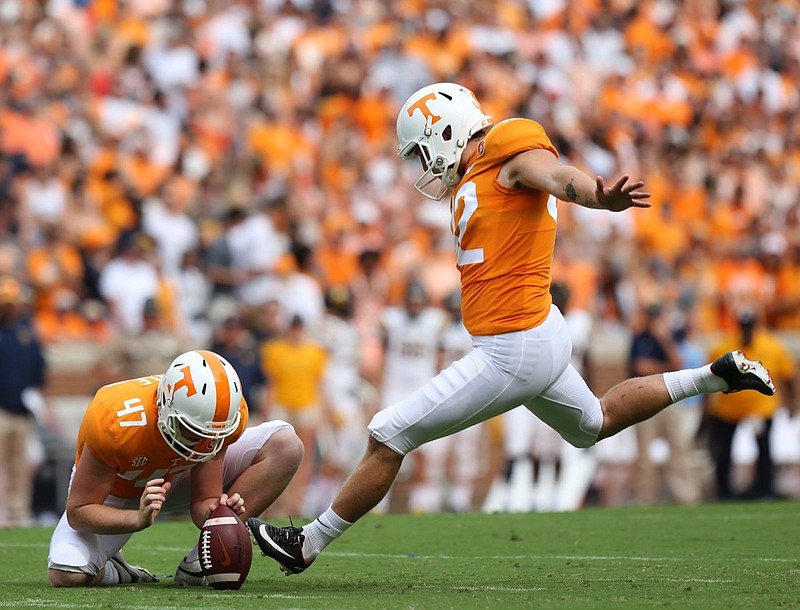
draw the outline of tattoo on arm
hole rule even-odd
[[[573,182],[575,180],[570,180],[569,184],[565,184],[564,191],[568,200],[587,208],[599,209],[599,205],[595,198],[588,196],[583,198],[578,194]]]
[[[573,180],[569,180],[571,181],[565,186],[564,190],[568,200],[573,202],[577,202],[578,198],[577,192],[573,184]]]

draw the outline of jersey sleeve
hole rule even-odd
[[[487,146],[486,157],[501,162],[527,150],[542,149],[548,150],[558,157],[558,152],[551,142],[544,129],[539,123],[529,119],[516,118],[503,121],[494,126],[489,133],[487,140]]]
[[[116,450],[117,436],[115,428],[109,417],[110,410],[104,407],[104,395],[101,390],[95,397],[88,406],[81,425],[81,434],[79,440],[99,459],[113,469],[119,469]]]

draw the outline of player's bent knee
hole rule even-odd
[[[268,442],[265,446],[270,455],[271,461],[283,464],[288,468],[298,469],[304,455],[304,445],[293,429],[282,429],[272,435]]]
[[[396,450],[372,436],[370,436],[368,440],[367,454],[371,454],[379,456],[383,461],[398,462],[402,462],[405,456]]]
[[[49,581],[52,587],[58,588],[77,587],[83,587],[90,586],[95,577],[88,574],[77,572],[69,572],[61,570],[49,569],[48,572]]]
[[[591,447],[596,443],[596,439],[591,439],[581,438],[583,439],[574,440],[566,439],[569,444],[576,448],[581,449],[585,449]]]
[[[568,443],[574,447],[580,449],[585,449],[594,445],[599,439],[599,435],[600,431],[595,432],[582,430],[580,433],[568,434],[561,433],[562,438]]]

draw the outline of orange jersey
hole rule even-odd
[[[542,323],[549,313],[551,298],[549,291],[556,232],[556,199],[546,192],[507,188],[498,182],[497,177],[504,162],[522,152],[533,149],[546,149],[558,155],[541,125],[529,119],[510,119],[499,123],[491,129],[468,164],[464,177],[454,190],[451,200],[451,228],[457,241],[457,265],[461,275],[463,320],[468,331],[475,336],[499,334],[530,329]]]
[[[181,471],[192,468],[197,463],[185,460],[169,446],[157,428],[156,392],[161,375],[123,381],[101,387],[88,406],[78,433],[76,460],[77,465],[86,446],[95,456],[117,472],[117,478],[111,491],[112,495],[125,498],[134,498],[140,496],[147,481],[162,477],[169,480]],[[226,446],[238,440],[248,423],[248,408],[243,398],[241,405],[241,422],[239,428],[224,441]]]

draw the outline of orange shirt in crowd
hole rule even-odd
[[[278,404],[290,411],[302,411],[319,406],[321,401],[320,388],[328,353],[320,346],[308,341],[294,343],[282,338],[266,341],[261,350],[263,371],[270,381],[272,399]]]
[[[83,280],[84,272],[84,263],[78,248],[71,244],[64,242],[56,244],[39,246],[29,251],[26,263],[26,270],[30,281],[36,292],[36,299],[34,305],[35,309],[56,309],[61,291],[67,291],[74,294],[79,290]]]

